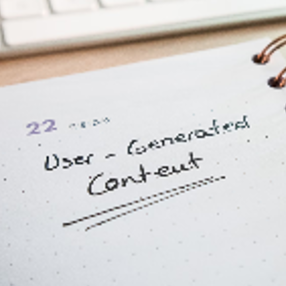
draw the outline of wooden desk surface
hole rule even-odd
[[[147,60],[165,57],[178,54],[181,54],[223,46],[265,37],[273,38],[286,33],[286,20],[280,22],[225,29],[213,31],[197,33],[191,33],[178,36],[167,37],[154,40],[148,40],[129,43],[97,47],[85,49],[48,54],[12,59],[2,60],[0,72],[0,86],[3,86],[55,77],[95,70]],[[285,49],[284,54],[286,57],[286,46]]]

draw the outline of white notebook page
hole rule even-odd
[[[0,234],[0,284],[4,286],[53,285],[87,286],[136,285],[196,285],[200,286],[215,285],[286,285],[286,232],[285,228],[286,210],[285,175],[286,167],[285,143],[286,139],[286,90],[274,90],[267,85],[267,80],[278,73],[285,65],[285,60],[277,53],[266,66],[255,65],[250,58],[268,43],[267,38],[253,42],[96,72],[9,87],[1,89],[0,139]]]

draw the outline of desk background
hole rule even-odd
[[[145,40],[120,44],[70,51],[11,59],[4,60],[0,61],[0,86],[4,86],[38,80],[95,70],[148,60],[213,48],[247,41],[264,37],[274,38],[282,34],[286,34],[286,19],[283,21],[263,24],[249,25],[242,27],[234,27],[217,30],[192,33],[149,40]],[[286,45],[282,53],[286,56]]]

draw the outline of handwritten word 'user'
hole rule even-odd
[[[216,120],[212,120],[212,126],[206,129],[198,129],[191,131],[187,133],[179,133],[173,136],[170,136],[159,139],[153,140],[146,144],[140,144],[137,139],[132,139],[127,148],[127,155],[140,155],[145,153],[149,150],[154,150],[158,149],[179,143],[187,143],[195,139],[203,139],[208,137],[212,137],[217,135],[224,134],[241,129],[250,128],[249,122],[247,120],[247,116],[243,116],[243,120],[234,122],[229,122],[219,125]]]
[[[91,163],[91,159],[94,155],[95,154],[90,154],[85,157],[83,156],[76,156],[75,158],[71,158],[63,157],[65,158],[60,158],[55,154],[51,155],[53,156],[46,156],[45,167],[46,170],[48,171],[52,171],[58,168],[68,169],[74,165],[80,165],[89,164]]]
[[[189,155],[189,159],[187,163],[182,163],[177,166],[172,166],[164,165],[159,167],[154,171],[146,171],[145,167],[141,163],[139,166],[139,174],[135,176],[128,175],[121,178],[112,178],[104,179],[104,172],[100,173],[93,177],[88,186],[88,190],[87,190],[90,195],[102,195],[108,192],[118,190],[116,189],[127,187],[130,183],[137,184],[148,183],[148,178],[154,176],[158,178],[167,177],[184,172],[199,168],[199,161],[202,161],[204,159],[197,157],[196,158],[192,152]],[[99,184],[98,188],[94,185]]]

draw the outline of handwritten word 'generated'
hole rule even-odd
[[[179,133],[173,136],[170,136],[159,139],[153,140],[146,144],[142,144],[136,139],[131,140],[127,148],[127,155],[140,155],[145,153],[149,150],[156,150],[162,148],[179,143],[187,143],[195,139],[201,139],[231,132],[241,129],[250,128],[250,126],[246,116],[243,116],[242,120],[234,122],[229,122],[219,125],[216,120],[212,120],[212,126],[206,129],[198,129],[191,131],[187,133]]]

